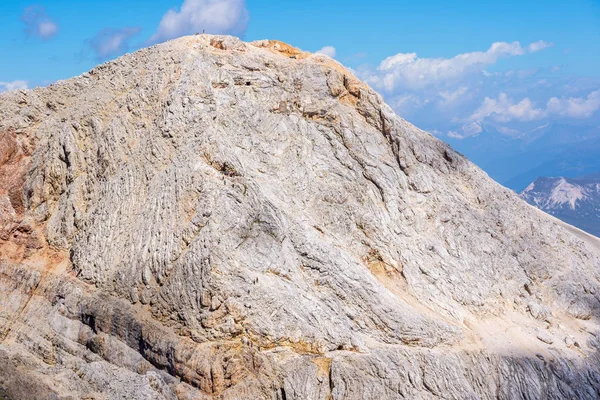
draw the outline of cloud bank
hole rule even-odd
[[[358,75],[376,89],[381,91],[389,104],[401,115],[439,135],[455,138],[464,138],[478,135],[490,127],[495,131],[508,136],[518,136],[522,132],[530,131],[533,124],[569,119],[573,122],[577,121],[594,124],[593,118],[600,117],[600,81],[590,84],[576,78],[565,76],[560,67],[553,66],[491,72],[499,60],[515,57],[522,57],[551,48],[553,43],[541,40],[523,46],[518,42],[495,42],[487,50],[463,53],[449,58],[423,58],[414,53],[399,53],[386,58],[375,68],[364,66],[357,69]]]
[[[415,53],[399,53],[389,57],[382,61],[376,70],[367,76],[367,81],[371,84],[388,92],[392,92],[397,89],[406,88],[414,90],[421,89],[431,86],[456,82],[471,74],[482,74],[485,68],[495,63],[501,58],[518,56],[539,51],[553,45],[543,41],[535,42],[523,48],[517,41],[511,43],[503,42],[496,42],[485,52],[473,52],[460,54],[452,58],[421,58]]]
[[[507,93],[501,92],[496,99],[486,97],[481,105],[467,120],[474,122],[483,121],[486,117],[491,117],[497,121],[502,122],[508,122],[512,120],[527,121],[538,120],[545,116],[545,111],[534,107],[532,102],[529,98],[525,98],[516,103],[508,97]]]
[[[249,18],[247,8],[244,0],[185,0],[179,10],[171,9],[162,18],[157,30],[149,40],[150,43],[159,43],[182,36],[191,34],[204,32],[214,34],[229,34],[239,36],[243,36],[246,30]]]
[[[565,116],[573,118],[590,118],[596,111],[600,109],[600,90],[592,91],[586,98],[580,97],[559,98],[553,97],[547,102],[547,109],[549,113],[553,113],[561,116]]]
[[[591,117],[596,111],[600,109],[600,90],[592,91],[587,97],[552,97],[547,102],[545,108],[536,108],[531,100],[527,97],[517,102],[509,98],[506,93],[500,93],[496,99],[486,97],[481,105],[468,119],[470,121],[482,121],[489,117],[499,122],[522,121],[530,121],[554,117],[564,117],[576,119],[582,119]]]

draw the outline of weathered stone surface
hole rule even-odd
[[[13,398],[105,398],[218,399],[595,398],[600,394],[598,342],[600,242],[532,208],[443,143],[399,118],[376,94],[335,61],[273,41],[244,43],[232,37],[199,35],[148,48],[103,65],[79,77],[44,88],[2,94],[0,104],[0,394]]]

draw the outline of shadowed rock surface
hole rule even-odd
[[[525,203],[442,142],[396,116],[380,97],[331,58],[305,53],[277,41],[244,43],[232,37],[197,35],[145,49],[103,65],[79,77],[44,88],[0,95],[0,395],[10,398],[261,399],[429,399],[598,398],[600,391],[598,344],[600,241],[568,226]]]

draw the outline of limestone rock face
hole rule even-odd
[[[98,67],[84,75],[40,89],[2,94],[0,103],[0,398],[271,399],[597,398],[600,394],[598,325],[600,285],[600,241],[538,211],[495,182],[453,149],[395,115],[380,96],[327,56],[305,53],[276,40],[245,43],[232,37],[196,35],[145,49]]]

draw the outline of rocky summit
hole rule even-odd
[[[600,241],[538,210],[498,184],[447,145],[395,115],[380,96],[328,56],[306,53],[278,41],[243,42],[232,37],[196,34],[127,55],[76,78],[33,90],[0,95],[0,395],[10,399],[402,399],[596,399],[600,394],[599,340]]]

